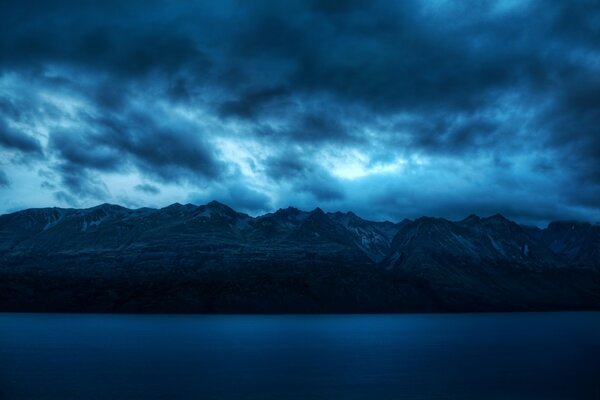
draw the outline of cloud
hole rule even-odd
[[[72,165],[66,164],[61,164],[57,170],[61,176],[61,182],[63,186],[68,192],[72,198],[88,199],[92,199],[96,201],[104,201],[109,198],[110,194],[108,188],[99,175],[93,172],[83,169],[74,168]],[[71,202],[70,203],[75,204],[75,202]]]
[[[139,184],[134,187],[135,190],[151,195],[155,195],[160,193],[160,189],[157,187],[153,185],[149,184]]]
[[[219,161],[210,145],[206,142],[195,126],[184,127],[177,123],[170,124],[158,122],[154,115],[132,111],[122,113],[105,113],[103,118],[80,117],[77,121],[78,127],[69,130],[61,129],[50,132],[47,149],[54,157],[54,162],[51,168],[60,175],[63,183],[72,195],[93,197],[103,201],[107,199],[110,192],[99,175],[106,172],[114,174],[135,172],[164,183],[179,183],[183,181],[202,182],[216,179],[226,171],[225,164]],[[144,186],[146,194],[154,194],[149,186]]]
[[[80,202],[73,196],[69,194],[64,191],[57,191],[53,193],[54,198],[58,201],[62,203],[65,203],[72,207],[78,207],[80,206]]]
[[[376,218],[399,218],[424,214],[458,217],[462,214],[503,212],[524,220],[597,216],[600,211],[600,122],[597,105],[600,100],[599,23],[600,5],[589,0],[464,3],[443,1],[329,1],[291,0],[283,3],[223,1],[180,4],[107,1],[101,4],[63,0],[51,4],[37,0],[24,8],[15,3],[5,5],[0,20],[0,144],[11,167],[11,194],[26,189],[21,179],[12,179],[12,169],[26,175],[28,164],[56,175],[52,177],[33,176],[52,199],[71,204],[121,199],[138,204],[181,200],[182,193],[195,193],[200,201],[218,199],[252,213],[286,205],[351,209]]]
[[[110,146],[100,146],[95,143],[92,135],[81,131],[72,132],[64,131],[56,131],[51,133],[48,146],[49,150],[55,153],[57,157],[63,164],[63,169],[73,170],[78,169],[88,169],[102,171],[113,171],[119,168],[122,162],[122,156]]]
[[[311,195],[317,203],[341,199],[345,197],[342,187],[332,175],[323,167],[313,161],[303,152],[298,150],[284,152],[273,157],[268,158],[264,163],[266,167],[265,174],[276,182],[285,186],[290,187],[282,190],[286,191],[290,189],[293,192],[299,192]]]
[[[234,116],[241,118],[253,118],[268,107],[271,109],[276,101],[282,98],[289,94],[284,87],[267,87],[256,90],[251,90],[243,93],[236,99],[223,102],[219,107],[219,114],[225,117]]]
[[[43,151],[39,141],[28,135],[24,134],[17,130],[10,127],[0,116],[0,146],[1,146],[7,149],[17,150],[21,152],[36,155],[41,155]]]
[[[197,178],[216,179],[223,173],[225,166],[219,161],[210,145],[203,138],[203,133],[198,131],[198,127],[188,125],[187,130],[174,124],[168,124],[160,123],[146,114],[134,113],[123,119],[118,118],[96,121],[103,128],[102,132],[92,138],[97,145],[109,147],[130,158],[131,162],[139,169],[147,174],[155,176],[165,181],[179,182],[182,178],[193,179]]]
[[[5,188],[9,187],[10,183],[6,174],[2,171],[0,171],[0,188]]]
[[[180,30],[177,24],[178,12],[174,8],[172,13],[164,7],[158,7],[156,16],[149,12],[141,12],[142,2],[132,2],[126,6],[115,1],[106,1],[101,8],[91,3],[68,1],[58,1],[51,6],[40,1],[33,1],[26,10],[15,4],[6,5],[3,15],[1,33],[7,40],[0,41],[0,50],[4,67],[37,68],[48,62],[56,64],[66,63],[100,71],[106,71],[129,78],[156,72],[173,73],[185,67],[201,72],[206,66],[206,59],[195,43],[195,38]]]

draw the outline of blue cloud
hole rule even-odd
[[[450,2],[327,1],[293,0],[282,3],[259,1],[250,3],[201,1],[187,4],[106,1],[101,4],[66,1],[4,5],[0,22],[0,154],[10,169],[0,175],[3,193],[14,204],[30,205],[23,178],[13,178],[12,173],[37,179],[48,199],[59,204],[88,204],[120,199],[133,204],[180,201],[182,195],[198,201],[217,199],[252,213],[289,205],[357,210],[367,217],[396,219],[423,214],[451,217],[502,212],[513,218],[535,222],[558,218],[597,218],[600,211],[600,113],[600,70],[597,45],[600,40],[598,1],[490,2],[473,4]],[[30,171],[39,169],[53,173],[41,178]]]

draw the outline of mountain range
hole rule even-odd
[[[0,215],[0,311],[276,313],[319,312],[426,312],[600,309],[600,225],[585,222],[563,221],[552,222],[544,229],[522,226],[500,215],[483,218],[471,215],[460,221],[426,217],[398,222],[376,222],[363,219],[351,212],[327,213],[318,208],[309,212],[291,207],[257,217],[238,212],[223,204],[214,201],[202,206],[176,204],[160,209],[143,208],[133,209],[107,204],[85,209],[41,208]]]

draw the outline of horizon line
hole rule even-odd
[[[147,209],[159,211],[175,206],[186,207],[184,206],[205,207],[214,204],[222,205],[230,209],[239,214],[247,215],[245,216],[255,219],[281,211],[292,209],[309,214],[319,210],[326,214],[334,214],[338,213],[345,214],[352,214],[365,221],[398,224],[404,221],[416,221],[420,219],[426,218],[443,220],[451,222],[461,222],[473,217],[483,220],[488,220],[496,217],[500,217],[523,227],[534,227],[539,229],[539,226],[519,223],[507,217],[501,213],[497,212],[488,216],[481,216],[472,212],[462,219],[452,219],[438,216],[424,215],[414,218],[404,218],[396,222],[387,219],[383,220],[373,220],[367,219],[350,210],[345,212],[340,210],[332,211],[325,211],[319,206],[307,211],[291,205],[255,216],[239,211],[225,203],[214,199],[204,204],[184,203],[175,202],[163,207],[154,207],[146,206],[134,208],[127,207],[119,204],[106,202],[90,207],[59,207],[55,206],[41,207],[31,207],[0,214],[0,217],[3,216],[31,210],[57,209],[62,210],[90,210],[104,206],[111,206],[118,207],[132,211]],[[592,225],[600,225],[600,222],[594,222],[587,220],[565,219],[558,219],[556,220],[549,220],[546,227],[555,222],[586,223]]]

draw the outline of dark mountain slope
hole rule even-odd
[[[367,221],[359,217],[352,212],[345,213],[338,212],[327,214],[330,218],[346,230],[346,234],[351,241],[374,261],[380,262],[389,252],[392,239],[403,224],[395,224],[388,221],[380,222]]]
[[[583,222],[569,221],[552,222],[542,233],[541,238],[542,243],[553,252],[569,263],[579,266],[600,268],[600,225]]]
[[[403,227],[393,240],[390,255],[382,262],[386,267],[404,275],[408,273],[423,278],[449,309],[478,309],[482,310],[502,308],[525,309],[548,308],[581,304],[596,304],[600,299],[598,288],[597,274],[589,270],[573,268],[563,262],[559,257],[531,238],[523,228],[501,216],[497,215],[489,218],[469,217],[462,221],[455,223],[443,219],[421,218]]]
[[[326,213],[319,209],[309,212],[288,208],[258,217],[247,216],[217,201],[201,206],[176,204],[158,210],[146,208],[133,210],[107,204],[87,209],[33,209],[0,216],[0,310],[27,311],[254,312],[361,312],[592,309],[600,307],[599,249],[600,245],[598,226],[589,224],[554,223],[544,230],[525,228],[499,215],[486,218],[471,216],[458,222],[426,217],[399,223],[367,221],[351,213]]]

